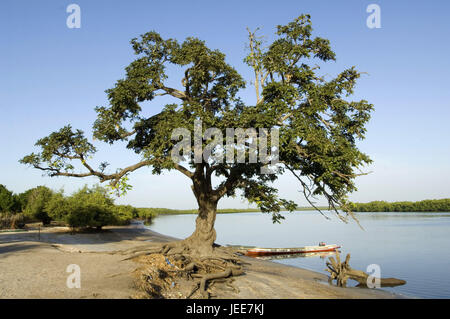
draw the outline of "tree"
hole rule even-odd
[[[45,206],[45,210],[49,217],[53,220],[61,221],[65,221],[66,217],[68,214],[68,201],[64,194],[63,190],[62,190],[53,194],[49,201],[47,202]]]
[[[5,186],[0,184],[0,212],[16,213],[23,212],[27,204],[29,193],[30,195],[31,189],[24,192],[19,194],[15,194],[7,189]]]
[[[15,199],[14,211],[17,212],[23,212],[25,209],[27,205],[29,196],[33,189],[30,189],[22,193],[14,195]]]
[[[214,226],[218,201],[225,196],[235,196],[239,190],[247,200],[257,204],[262,211],[271,213],[274,221],[282,219],[281,210],[293,210],[297,207],[293,201],[281,198],[272,184],[284,172],[291,172],[298,181],[304,195],[312,205],[311,197],[324,196],[330,205],[343,220],[347,215],[340,216],[339,207],[351,215],[346,198],[347,194],[355,190],[354,179],[357,175],[357,169],[371,160],[356,147],[356,140],[364,138],[366,124],[373,106],[364,100],[354,102],[346,100],[352,93],[360,73],[352,66],[329,80],[317,73],[320,68],[317,64],[336,60],[328,40],[313,36],[310,15],[302,15],[288,24],[277,26],[277,39],[266,48],[262,48],[262,40],[249,30],[250,52],[244,61],[255,71],[256,104],[248,106],[237,94],[246,86],[241,75],[225,61],[225,55],[219,51],[208,48],[204,41],[191,37],[181,43],[173,39],[164,39],[157,33],[152,31],[130,41],[137,58],[126,68],[126,76],[116,82],[114,87],[106,91],[110,106],[96,108],[98,116],[93,125],[93,134],[96,139],[109,143],[128,141],[127,148],[141,155],[141,161],[114,172],[107,173],[108,162],[103,162],[97,170],[87,161],[97,151],[80,130],[75,130],[69,125],[36,142],[41,151],[27,156],[20,160],[52,176],[84,177],[97,176],[101,182],[110,181],[111,186],[119,191],[128,189],[127,175],[140,168],[151,166],[153,174],[159,174],[164,170],[177,170],[189,179],[199,207],[195,232],[183,241],[167,245],[163,251],[180,251],[189,255],[208,256],[215,253],[213,245],[216,238]],[[272,174],[266,174],[267,160],[250,163],[220,160],[220,153],[226,158],[242,155],[247,159],[254,155],[254,142],[269,141],[263,151],[257,151],[259,158],[270,150],[272,159],[278,152],[279,165],[272,165]],[[201,119],[200,136],[201,149],[211,151],[199,153],[197,146],[187,145],[181,157],[178,140],[172,139],[175,128],[183,128],[196,140],[195,125]],[[211,147],[211,139],[220,135],[225,136],[229,128],[253,128],[257,135],[242,139],[235,135],[231,140],[232,147]],[[141,103],[155,100],[160,96],[172,96],[178,103],[165,105],[160,113],[151,117],[144,117]],[[182,69],[181,88],[168,87],[166,69],[171,65]],[[73,161],[77,161],[84,171],[76,171]],[[215,134],[208,133],[207,128],[217,128]],[[279,145],[273,142],[278,135]]]
[[[13,193],[6,188],[5,186],[0,184],[0,213],[10,212],[12,211],[15,204],[15,201]]]
[[[116,218],[116,209],[113,200],[109,195],[107,189],[95,185],[92,189],[85,186],[69,197],[65,197],[62,191],[54,194],[45,206],[45,210],[52,219],[57,220],[64,221],[70,226],[76,228],[94,227],[100,230],[103,226],[115,224],[120,221],[119,214]]]
[[[43,222],[44,225],[50,224],[51,219],[47,213],[46,208],[47,203],[50,201],[53,195],[53,191],[45,186],[38,186],[30,191],[24,213],[29,216],[33,218]]]

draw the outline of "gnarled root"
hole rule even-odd
[[[210,287],[216,282],[223,280],[227,281],[228,286],[232,286],[229,281],[232,277],[244,274],[241,261],[235,252],[226,248],[220,247],[211,247],[210,253],[207,247],[206,249],[200,246],[192,246],[190,242],[182,241],[164,244],[159,251],[148,254],[139,253],[139,256],[133,256],[129,258],[134,258],[145,265],[140,273],[138,286],[147,294],[140,297],[167,298],[210,298]],[[194,286],[187,283],[194,281]]]

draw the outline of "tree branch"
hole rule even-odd
[[[218,186],[216,190],[213,190],[213,194],[218,198],[220,198],[223,196],[229,191],[237,186],[238,185],[235,184],[239,182],[240,174],[241,173],[238,166],[237,166],[230,169],[230,174],[226,181],[220,184],[222,185]]]
[[[192,179],[194,175],[194,173],[190,171],[181,165],[180,165],[176,163],[174,163],[174,168],[181,172],[182,173],[186,176]]]
[[[165,85],[160,85],[160,89],[161,89],[167,93],[168,94],[174,97],[178,98],[182,100],[187,100],[188,98],[188,97],[184,92],[180,91],[179,90],[164,86]]]
[[[83,166],[90,172],[84,173],[73,173],[65,171],[62,171],[56,168],[46,167],[42,167],[36,164],[33,164],[33,167],[40,170],[50,172],[49,174],[51,177],[58,176],[77,177],[82,178],[84,177],[95,176],[99,178],[101,182],[112,180],[111,184],[114,185],[125,175],[138,169],[145,166],[149,166],[156,163],[161,161],[157,159],[145,160],[125,168],[116,173],[112,174],[106,174],[102,172],[94,170],[84,159],[84,158],[81,154],[79,157],[67,156],[62,156],[61,154],[57,155],[71,159],[79,159]],[[189,178],[192,178],[194,174],[190,171],[181,165],[174,163],[173,165],[175,169],[179,171]]]

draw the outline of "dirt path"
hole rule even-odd
[[[34,231],[15,233],[0,233],[0,298],[130,298],[135,293],[133,272],[139,265],[132,261],[123,259],[137,249],[172,240],[172,238],[147,230],[138,225],[127,227],[110,227],[103,233],[80,234],[72,235],[64,228],[49,228],[42,232],[38,241],[38,232]],[[234,285],[239,291],[225,290],[217,292],[216,298],[284,298],[394,298],[398,296],[382,291],[353,288],[342,289],[325,284],[326,276],[315,272],[265,261],[244,257],[249,264],[245,266],[246,274],[235,279]],[[68,288],[66,282],[70,273],[66,272],[67,267],[72,264],[79,265],[81,272],[81,288]]]

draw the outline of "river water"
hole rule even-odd
[[[218,214],[216,219],[217,243],[223,245],[247,245],[263,247],[290,247],[316,245],[320,242],[342,245],[341,254],[343,259],[347,253],[351,254],[350,264],[352,268],[372,272],[367,266],[374,264],[378,265],[381,272],[381,277],[393,277],[406,280],[406,285],[383,289],[408,296],[423,298],[450,298],[450,279],[448,273],[450,266],[450,213],[356,213],[357,218],[363,230],[353,220],[345,224],[329,211],[330,221],[315,211],[299,211],[291,213],[282,213],[285,218],[280,224],[273,224],[270,215],[259,213]],[[157,217],[149,228],[160,233],[180,238],[188,237],[194,230],[196,215],[167,215]],[[277,262],[328,274],[325,270],[327,257],[312,256],[273,260]]]

